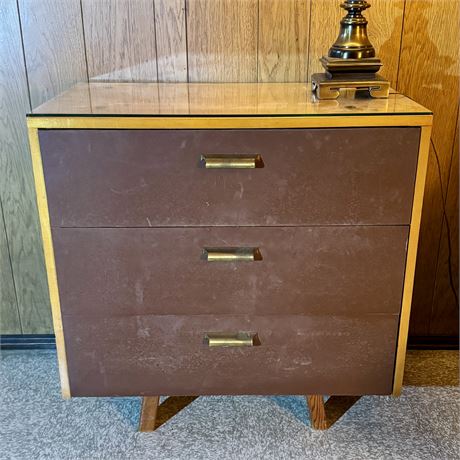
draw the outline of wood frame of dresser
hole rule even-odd
[[[178,116],[114,116],[32,116],[27,119],[28,130],[44,253],[48,284],[56,342],[62,396],[66,399],[71,397],[57,279],[48,207],[38,133],[38,129],[247,129],[322,128],[371,127],[399,127],[408,126],[421,128],[418,160],[405,268],[404,283],[393,380],[392,396],[399,396],[402,388],[416,261],[430,142],[432,121],[433,116],[429,114],[405,114],[403,115],[292,116],[215,116],[211,117],[199,116],[182,117]]]

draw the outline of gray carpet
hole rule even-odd
[[[303,397],[200,397],[154,433],[140,433],[136,431],[140,405],[140,398],[81,398],[64,401],[60,398],[55,351],[2,351],[0,367],[0,459],[76,459],[80,460],[155,459],[188,459],[252,460],[265,459],[430,459],[443,460],[460,458],[459,439],[459,389],[455,387],[405,387],[400,399],[389,397],[363,397],[327,432],[315,432],[310,427]]]

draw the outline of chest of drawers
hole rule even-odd
[[[401,387],[431,122],[430,111],[396,93],[387,100],[362,100],[345,97],[336,101],[315,102],[305,85],[203,85],[94,84],[78,86],[30,114],[28,122],[57,345],[63,396],[121,396],[271,394],[336,395],[399,394]],[[153,101],[148,90],[158,92]]]

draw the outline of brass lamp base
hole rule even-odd
[[[383,64],[376,55],[375,50],[367,35],[367,20],[361,13],[371,6],[366,0],[345,0],[340,6],[347,11],[347,15],[341,20],[339,34],[336,40],[330,49],[327,56],[323,56],[320,60],[326,72],[312,75],[312,81],[313,91],[319,99],[336,99],[340,93],[340,89],[351,88],[356,89],[358,94],[366,95],[376,98],[387,98],[389,94],[390,83],[382,77],[377,74]]]
[[[342,74],[375,74],[380,70],[382,63],[380,59],[376,57],[370,58],[351,59],[351,58],[346,59],[340,58],[333,58],[329,56],[323,56],[320,61],[326,72],[328,78],[332,78],[336,76],[340,76]]]
[[[340,89],[353,89],[375,98],[388,98],[389,95],[390,83],[378,74],[346,75],[338,75],[328,79],[327,73],[317,73],[312,75],[312,90],[318,99],[337,99],[340,94]]]

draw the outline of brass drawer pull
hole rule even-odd
[[[240,247],[236,248],[203,248],[202,258],[209,262],[247,262],[258,261],[262,260],[262,256],[260,252],[259,248],[249,247]]]
[[[204,343],[210,347],[247,347],[258,346],[261,344],[259,339],[257,333],[244,332],[230,333],[218,333],[206,333],[204,337]]]
[[[264,164],[261,155],[227,155],[207,154],[205,155],[201,155],[201,162],[206,169],[246,169],[263,168]]]

